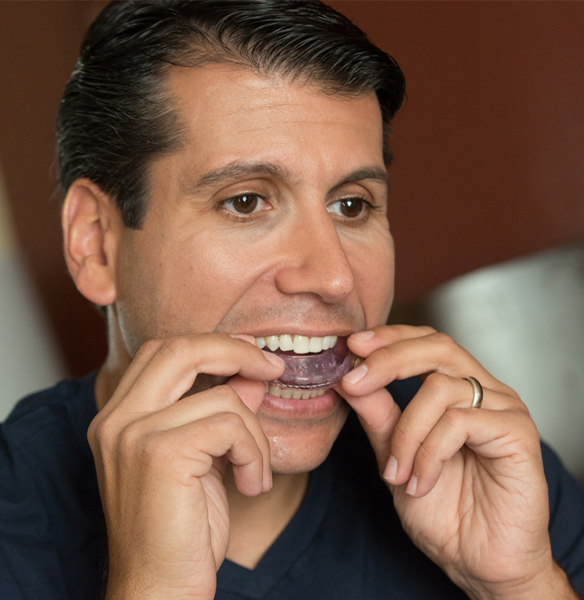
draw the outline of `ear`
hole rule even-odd
[[[111,305],[116,299],[116,256],[121,234],[124,226],[119,211],[109,196],[88,179],[78,179],[70,186],[63,204],[62,213],[62,224],[64,236],[64,254],[69,271],[80,293],[93,303],[103,306]]]

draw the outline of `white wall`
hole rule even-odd
[[[6,192],[0,169],[0,366],[0,421],[4,419],[16,401],[30,392],[50,386],[60,379],[64,373],[62,361],[27,276],[25,266],[19,254],[11,223]]]
[[[435,327],[450,334],[457,342],[468,350],[496,377],[515,389],[527,405],[543,439],[551,444],[571,471],[584,478],[584,244],[541,253],[530,257],[479,270],[443,286],[430,296],[423,308]]]

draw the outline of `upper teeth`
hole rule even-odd
[[[261,337],[256,338],[257,346],[261,349],[267,346],[271,351],[275,351],[279,349],[283,351],[292,351],[297,354],[317,353],[333,347],[337,341],[337,336],[313,337],[298,335],[279,335],[281,336],[271,335],[273,336]]]

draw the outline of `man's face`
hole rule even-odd
[[[372,92],[348,100],[325,94],[313,88],[257,76],[246,70],[219,64],[203,68],[174,70],[168,82],[180,117],[186,127],[182,148],[154,162],[150,174],[150,201],[142,229],[123,232],[117,279],[117,318],[126,350],[131,357],[146,339],[205,332],[250,334],[257,337],[275,335],[342,336],[386,322],[393,294],[393,248],[386,215],[387,188],[382,152],[382,124],[379,106]],[[325,458],[347,415],[347,406],[333,391],[313,400],[285,400],[267,394],[258,416],[270,442],[274,472],[301,472],[311,470]]]

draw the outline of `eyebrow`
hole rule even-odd
[[[292,180],[292,175],[288,170],[276,164],[259,162],[235,162],[210,171],[201,176],[194,186],[188,186],[191,193],[199,193],[213,187],[233,180],[251,176],[268,176],[285,181]],[[333,191],[347,184],[365,180],[373,180],[389,186],[388,174],[384,168],[374,166],[360,168],[348,174],[333,186]]]
[[[372,180],[377,181],[389,187],[389,180],[388,175],[385,169],[378,167],[365,167],[352,172],[345,177],[333,187],[333,191],[343,186],[348,184],[365,180]]]
[[[203,175],[190,190],[196,193],[229,181],[253,175],[262,176],[270,176],[277,179],[288,180],[291,178],[291,174],[285,169],[277,165],[270,163],[260,163],[236,162],[213,170]]]

